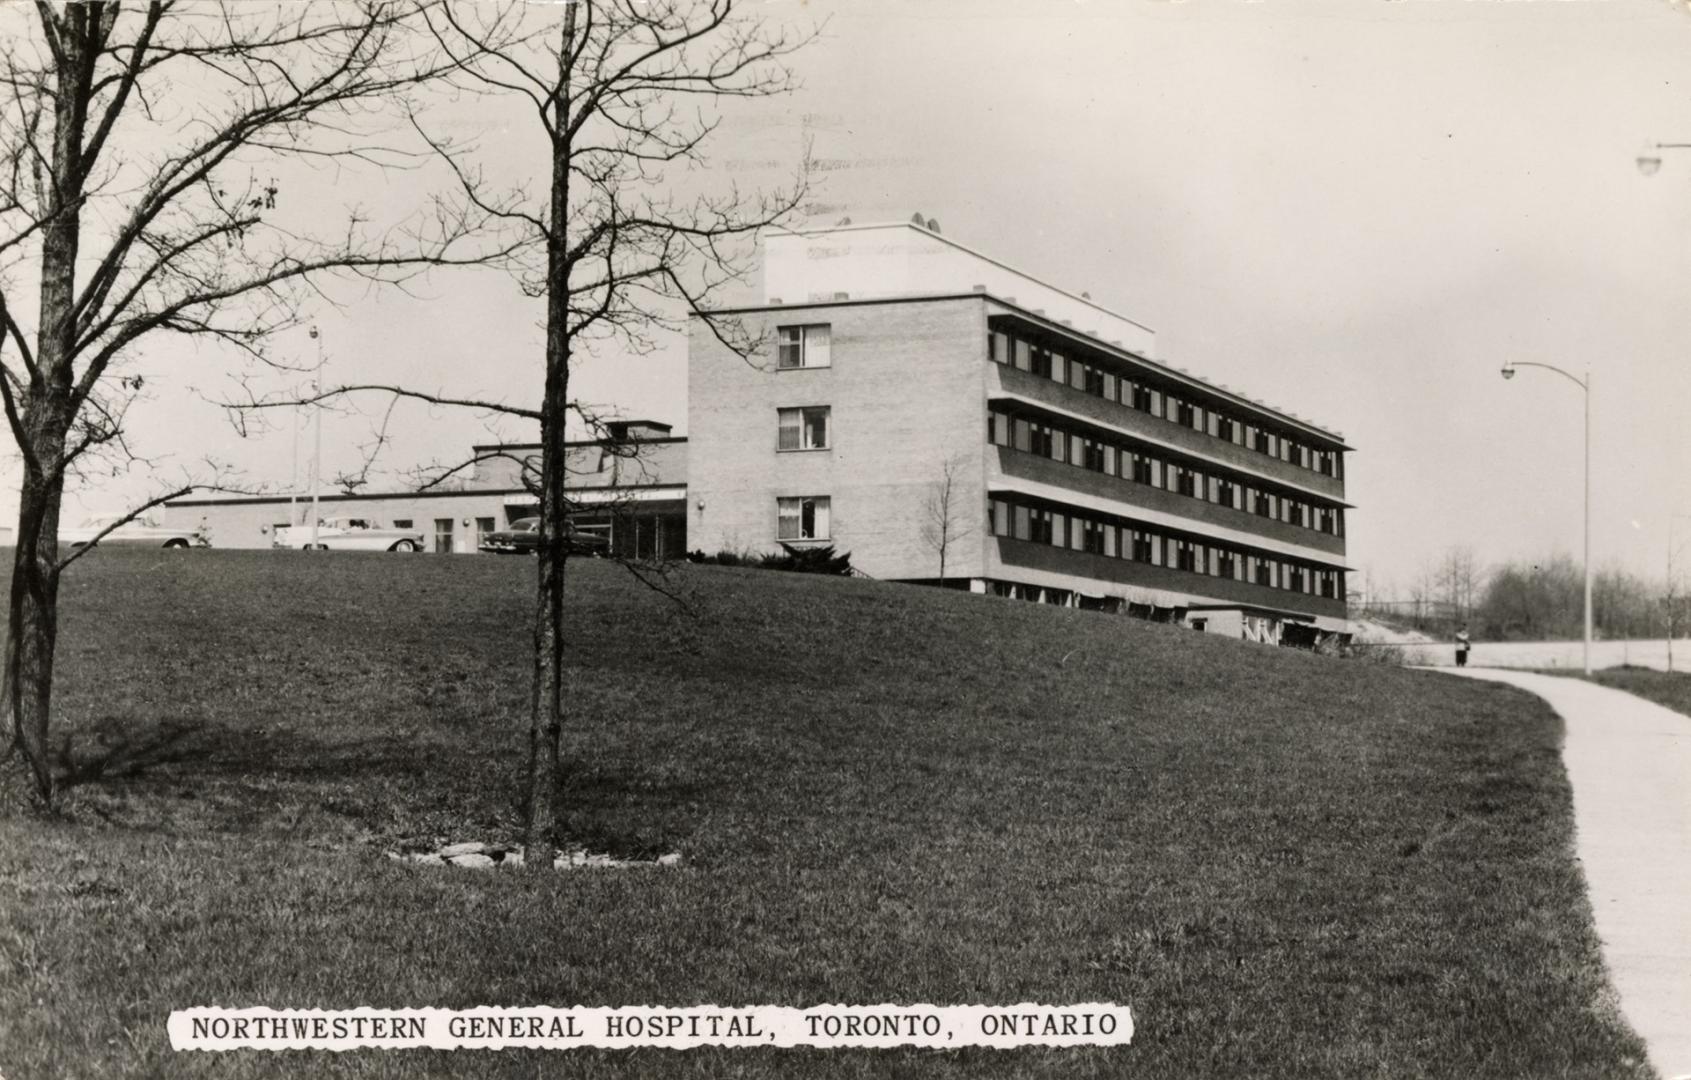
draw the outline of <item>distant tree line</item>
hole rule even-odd
[[[1583,568],[1578,560],[1562,553],[1534,561],[1520,560],[1483,568],[1467,548],[1454,548],[1418,575],[1399,598],[1366,597],[1354,614],[1445,637],[1465,623],[1476,638],[1484,640],[1541,640],[1574,639],[1583,636]],[[1691,628],[1691,607],[1683,590],[1616,568],[1602,568],[1593,574],[1592,599],[1594,634],[1605,639],[1655,638],[1685,635]]]

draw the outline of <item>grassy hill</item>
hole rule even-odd
[[[686,611],[607,564],[572,563],[570,833],[599,851],[684,853],[680,869],[527,875],[390,864],[381,850],[402,840],[510,837],[528,681],[529,560],[113,549],[82,560],[65,579],[59,723],[70,744],[65,820],[20,814],[13,780],[0,825],[0,1071],[7,1077],[554,1075],[1318,1077],[1649,1076],[1638,1042],[1612,1015],[1576,862],[1558,719],[1535,699],[1494,685],[1248,645],[1130,620],[923,589],[712,567],[678,570]],[[1010,1002],[1127,1002],[1139,1028],[1132,1047],[1073,1051],[633,1051],[172,1055],[162,1025],[170,1008],[197,1005],[327,1007],[510,1004]]]

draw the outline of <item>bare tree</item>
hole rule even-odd
[[[123,422],[145,379],[126,367],[144,343],[167,332],[214,343],[263,362],[267,335],[295,323],[306,298],[337,273],[366,281],[396,280],[432,265],[474,258],[460,252],[479,226],[475,207],[437,205],[412,221],[378,226],[362,212],[287,214],[279,173],[302,164],[403,166],[408,160],[380,135],[383,105],[420,81],[447,74],[458,63],[406,28],[427,11],[413,4],[251,5],[159,0],[144,4],[80,0],[5,8],[0,75],[0,398],[23,464],[2,696],[41,800],[52,801],[54,784],[48,749],[61,560],[56,537],[65,482],[94,455],[130,456]]]
[[[789,190],[748,196],[728,178],[716,192],[685,198],[676,191],[699,187],[704,145],[721,121],[716,109],[728,99],[759,99],[786,93],[796,85],[785,60],[808,40],[738,11],[736,0],[569,0],[561,5],[442,5],[425,17],[435,42],[466,74],[460,84],[519,106],[547,150],[544,190],[500,186],[486,179],[472,147],[432,130],[428,116],[413,116],[415,126],[459,183],[465,212],[501,221],[519,241],[507,264],[528,294],[545,303],[545,372],[536,407],[390,384],[352,384],[326,389],[320,399],[374,391],[398,399],[464,407],[539,423],[540,451],[524,466],[537,488],[541,528],[533,625],[533,680],[526,762],[522,782],[526,865],[537,870],[551,865],[563,797],[560,747],[566,706],[561,679],[568,642],[563,618],[569,502],[566,428],[598,435],[604,428],[570,396],[571,363],[599,344],[640,354],[696,316],[736,354],[757,363],[765,346],[736,319],[712,313],[709,302],[723,287],[748,278],[756,233],[791,217],[808,193],[803,167]],[[283,404],[253,399],[241,408]]]
[[[940,579],[942,586],[945,578],[948,553],[956,543],[974,533],[977,528],[974,507],[968,506],[967,487],[962,481],[966,460],[953,456],[942,463],[939,477],[930,485],[924,506],[920,534],[923,542],[938,555]]]
[[[1451,618],[1459,623],[1467,619],[1473,611],[1480,588],[1480,573],[1473,549],[1467,546],[1454,546],[1447,550],[1436,570],[1437,585]]]

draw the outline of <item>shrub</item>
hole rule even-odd
[[[782,542],[783,551],[779,554],[769,553],[761,557],[761,568],[792,572],[849,576],[852,572],[849,553],[836,555],[834,546],[800,548]]]

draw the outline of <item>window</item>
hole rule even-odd
[[[1096,441],[1088,439],[1083,441],[1082,466],[1089,470],[1099,472],[1105,471],[1105,457],[1103,445]]]
[[[1011,419],[1007,414],[992,412],[989,416],[989,440],[993,445],[1006,446],[1011,444]]]
[[[1148,563],[1152,562],[1152,536],[1146,530],[1132,529],[1128,531],[1130,543],[1123,545],[1123,555],[1131,560]]]
[[[1214,501],[1225,507],[1233,507],[1235,503],[1235,487],[1233,483],[1227,480],[1218,478],[1211,478],[1214,486]]]
[[[997,331],[990,334],[990,356],[993,361],[1000,364],[1010,364],[1010,338],[1003,332]]]
[[[1131,479],[1138,483],[1147,484],[1152,484],[1152,460],[1143,454],[1133,453],[1131,457]]]
[[[1179,494],[1190,497],[1195,496],[1197,477],[1193,470],[1178,467],[1174,467],[1171,471],[1174,477],[1174,488]]]
[[[1177,540],[1173,542],[1175,569],[1190,572],[1195,569],[1195,552],[1192,543],[1182,540]]]
[[[829,324],[778,327],[778,369],[818,368],[831,366],[831,333]]]
[[[1028,536],[1022,537],[1037,543],[1051,544],[1055,534],[1053,516],[1049,511],[1039,510],[1029,510],[1030,528]],[[1023,508],[1018,508],[1019,515]]]
[[[478,550],[487,536],[497,530],[496,520],[492,517],[479,517],[475,519],[476,529],[476,538]]]
[[[1014,349],[1014,365],[1018,370],[1027,371],[1032,371],[1031,348],[1028,342],[1019,339],[1013,341]]]
[[[413,519],[394,519],[392,528],[408,530],[414,527]]]
[[[1108,526],[1089,520],[1078,522],[1081,527],[1080,532],[1080,542],[1077,546],[1090,553],[1097,554],[1106,554],[1105,530]]]
[[[1027,450],[1044,457],[1062,457],[1061,444],[1049,426],[1017,420],[1017,448]],[[1025,423],[1028,436],[1026,445],[1023,445],[1022,431]]]
[[[778,410],[778,450],[785,451],[828,449],[829,445],[830,406],[820,407],[786,408]]]
[[[1040,377],[1049,378],[1053,377],[1051,355],[1047,350],[1035,347],[1032,351],[1032,373]]]
[[[825,496],[778,497],[777,539],[790,541],[826,539],[830,537],[830,498]]]

